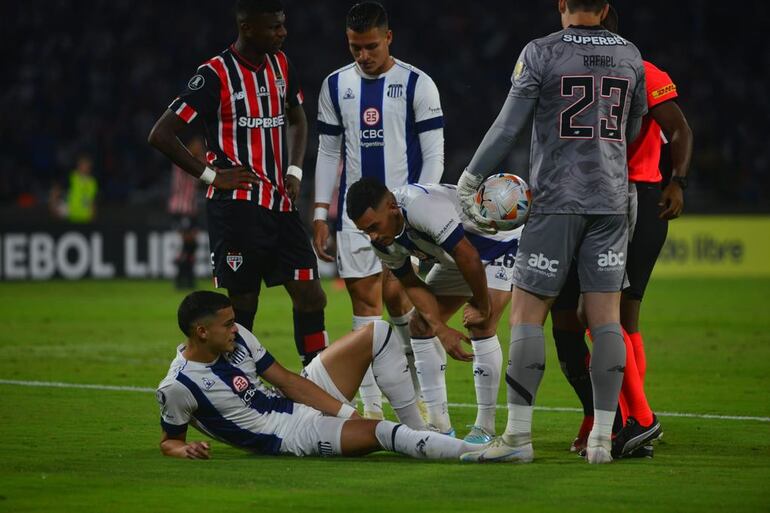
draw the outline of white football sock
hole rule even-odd
[[[428,413],[428,422],[443,432],[451,431],[451,423],[448,412],[447,401],[447,394],[445,378],[446,362],[446,353],[437,336],[425,339],[411,338],[411,344],[413,349],[418,377],[423,397]]]
[[[527,443],[531,443],[531,431],[533,407],[508,403],[508,419],[506,429],[504,435],[504,440],[510,445],[515,446],[519,446]]]
[[[409,321],[415,309],[413,308],[404,315],[395,317],[391,316],[390,320],[393,326],[394,331],[398,338],[409,365],[409,369],[415,393],[418,399],[421,397],[421,391],[414,361],[414,355],[411,343],[409,329]]]
[[[609,411],[594,409],[594,420],[592,429],[589,435],[589,439],[594,440],[600,440],[604,441],[611,440],[612,428],[616,413],[615,411]]]
[[[382,414],[382,393],[376,383],[371,367],[365,373],[359,389],[359,393],[362,401],[365,413],[375,413]],[[353,315],[353,331],[360,329],[373,322],[381,319],[381,316],[359,316]]]
[[[477,415],[474,424],[481,427],[490,433],[495,434],[495,420],[497,399],[499,390],[502,362],[502,352],[497,335],[489,338],[472,341],[474,355],[473,372],[477,403]]]
[[[457,459],[461,454],[479,449],[478,447],[467,443],[462,440],[430,431],[419,431],[411,429],[407,426],[389,421],[380,421],[377,425],[375,431],[376,438],[384,449],[417,458],[426,459]]]
[[[372,348],[373,360],[371,366],[376,381],[393,408],[400,422],[414,429],[426,429],[416,403],[416,398],[413,385],[410,381],[406,358],[391,326],[386,321],[375,321]]]

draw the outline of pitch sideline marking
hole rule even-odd
[[[155,389],[147,387],[124,386],[93,384],[84,384],[56,382],[29,381],[0,379],[0,385],[14,385],[32,387],[40,387],[86,389],[105,391],[122,391],[133,392],[154,393]],[[663,417],[680,417],[705,419],[770,422],[770,417],[749,416],[704,414],[680,412],[656,412],[656,415]],[[535,410],[554,412],[582,412],[581,408],[534,406]],[[459,408],[476,408],[477,404],[457,403],[448,403],[448,406]],[[506,409],[507,407],[503,405],[497,405],[496,409]]]

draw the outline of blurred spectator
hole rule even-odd
[[[0,18],[0,32],[11,51],[4,52],[6,69],[12,70],[0,92],[0,207],[15,204],[22,192],[34,195],[44,204],[51,180],[63,180],[77,148],[92,147],[100,189],[100,206],[153,201],[152,206],[163,210],[167,192],[165,159],[144,141],[155,117],[214,48],[224,48],[233,41],[232,0],[200,2],[200,9],[180,9],[178,2],[132,2],[128,0],[56,0],[41,11],[38,2],[9,2]],[[770,2],[749,2],[742,10],[725,3],[696,0],[635,2],[612,0],[624,14],[624,34],[640,48],[642,55],[676,77],[683,107],[696,140],[687,197],[688,211],[770,210],[770,146],[764,142],[765,120],[770,118],[770,97],[764,92],[770,76],[770,40],[764,36],[763,20],[770,19]],[[454,181],[469,160],[510,88],[510,74],[521,47],[534,36],[560,28],[550,1],[517,4],[517,16],[510,16],[510,2],[491,0],[478,5],[452,0],[441,2],[402,2],[383,0],[396,35],[390,50],[396,58],[408,53],[409,62],[427,72],[437,83],[445,110],[446,181]],[[329,0],[322,2],[283,0],[288,27],[287,52],[304,65],[299,69],[309,119],[315,117],[319,85],[328,71],[349,61],[340,22],[355,0]],[[505,168],[526,175],[529,151],[528,137],[521,137]],[[305,172],[312,179],[317,136],[310,132]],[[306,202],[313,187],[303,187]]]
[[[168,211],[174,221],[175,228],[179,233],[181,241],[180,251],[175,260],[176,267],[175,286],[179,289],[191,289],[195,288],[194,264],[197,247],[198,223],[197,224],[199,186],[201,182],[191,176],[175,164],[172,164],[171,186],[168,204]],[[202,162],[206,162],[205,156],[206,150],[202,137],[195,136],[186,144],[192,155]]]
[[[76,168],[71,173],[69,179],[69,187],[67,193],[67,208],[66,212],[68,220],[73,223],[89,223],[93,221],[96,211],[96,197],[98,190],[96,179],[92,176],[93,164],[92,158],[86,154],[81,154],[77,160]]]

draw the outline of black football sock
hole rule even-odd
[[[593,416],[593,393],[588,363],[590,359],[590,354],[584,338],[584,332],[577,332],[554,329],[552,331],[562,371],[578,397],[581,403],[585,416]]]
[[[328,335],[325,329],[324,311],[320,310],[312,312],[302,312],[294,309],[293,314],[295,343],[298,353],[302,358],[303,365],[307,366],[313,359],[319,353],[328,345]]]

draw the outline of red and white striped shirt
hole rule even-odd
[[[183,91],[168,107],[188,124],[200,116],[205,128],[208,148],[207,161],[218,168],[245,166],[253,170],[261,181],[251,190],[220,191],[210,185],[205,196],[209,199],[254,201],[265,208],[283,212],[291,211],[294,207],[285,190],[284,177],[288,162],[286,105],[293,107],[302,104],[304,99],[293,67],[284,53],[267,54],[263,62],[257,65],[249,62],[232,46],[200,66]]]
[[[170,194],[168,204],[168,212],[172,214],[187,216],[194,216],[197,212],[197,190],[199,181],[187,173],[181,168],[173,163],[172,170]]]

